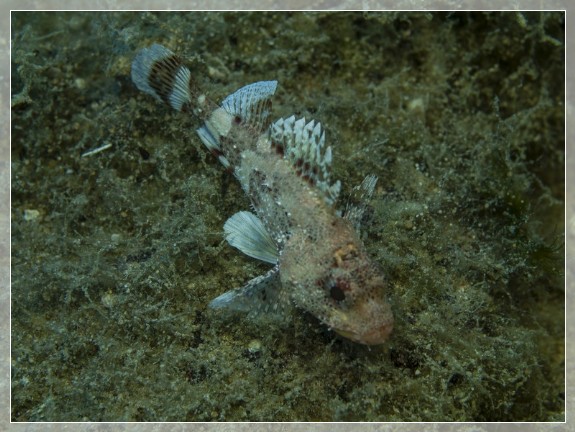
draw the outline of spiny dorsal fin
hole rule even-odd
[[[257,132],[262,132],[266,127],[271,108],[271,98],[274,94],[277,87],[277,81],[263,81],[257,82],[244,86],[225,98],[221,105],[228,113],[234,117],[236,122],[254,127]]]
[[[331,147],[327,147],[324,152],[325,142],[325,133],[320,123],[312,120],[306,124],[305,117],[297,120],[294,115],[286,119],[281,118],[272,124],[269,129],[271,144],[283,157],[291,162],[298,175],[314,184],[323,194],[326,202],[333,205],[340,191],[340,181],[330,184],[330,170],[332,159]]]

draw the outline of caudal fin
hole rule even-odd
[[[172,51],[159,44],[154,44],[149,47],[140,50],[132,63],[131,70],[131,74],[132,80],[138,89],[164,102],[174,109],[180,111],[186,107],[192,100],[191,86],[192,82],[191,72]]]

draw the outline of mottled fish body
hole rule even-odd
[[[224,229],[228,243],[250,256],[274,265],[267,273],[251,280],[243,287],[226,292],[212,301],[210,307],[218,309],[225,308],[250,312],[281,308],[285,305],[293,304],[310,312],[339,334],[356,342],[370,345],[383,343],[393,330],[393,315],[383,296],[385,285],[383,273],[368,256],[358,235],[359,223],[365,206],[349,206],[341,217],[334,207],[341,185],[330,180],[331,148],[325,146],[325,134],[319,122],[291,117],[269,123],[271,100],[277,86],[277,81],[262,81],[244,86],[226,98],[219,106],[210,102],[194,83],[192,74],[176,55],[163,46],[155,44],[138,52],[132,64],[132,80],[139,89],[166,103],[177,111],[191,111],[205,122],[196,132],[204,144],[235,175],[252,204],[255,214],[247,211],[238,212],[226,221]],[[371,197],[377,178],[368,175],[363,183],[353,190],[366,201]]]

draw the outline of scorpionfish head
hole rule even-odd
[[[321,318],[328,326],[342,336],[355,342],[370,345],[381,344],[387,340],[393,329],[393,316],[390,305],[383,299],[385,282],[381,271],[362,250],[353,243],[349,243],[335,250],[332,264],[322,277],[316,280],[316,285],[324,294],[324,308]]]

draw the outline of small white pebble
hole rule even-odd
[[[261,341],[255,339],[251,341],[248,346],[248,351],[253,354],[260,352],[262,348]]]
[[[26,209],[24,210],[24,214],[23,216],[25,221],[32,221],[36,219],[40,216],[40,212],[38,210],[32,209]]]

